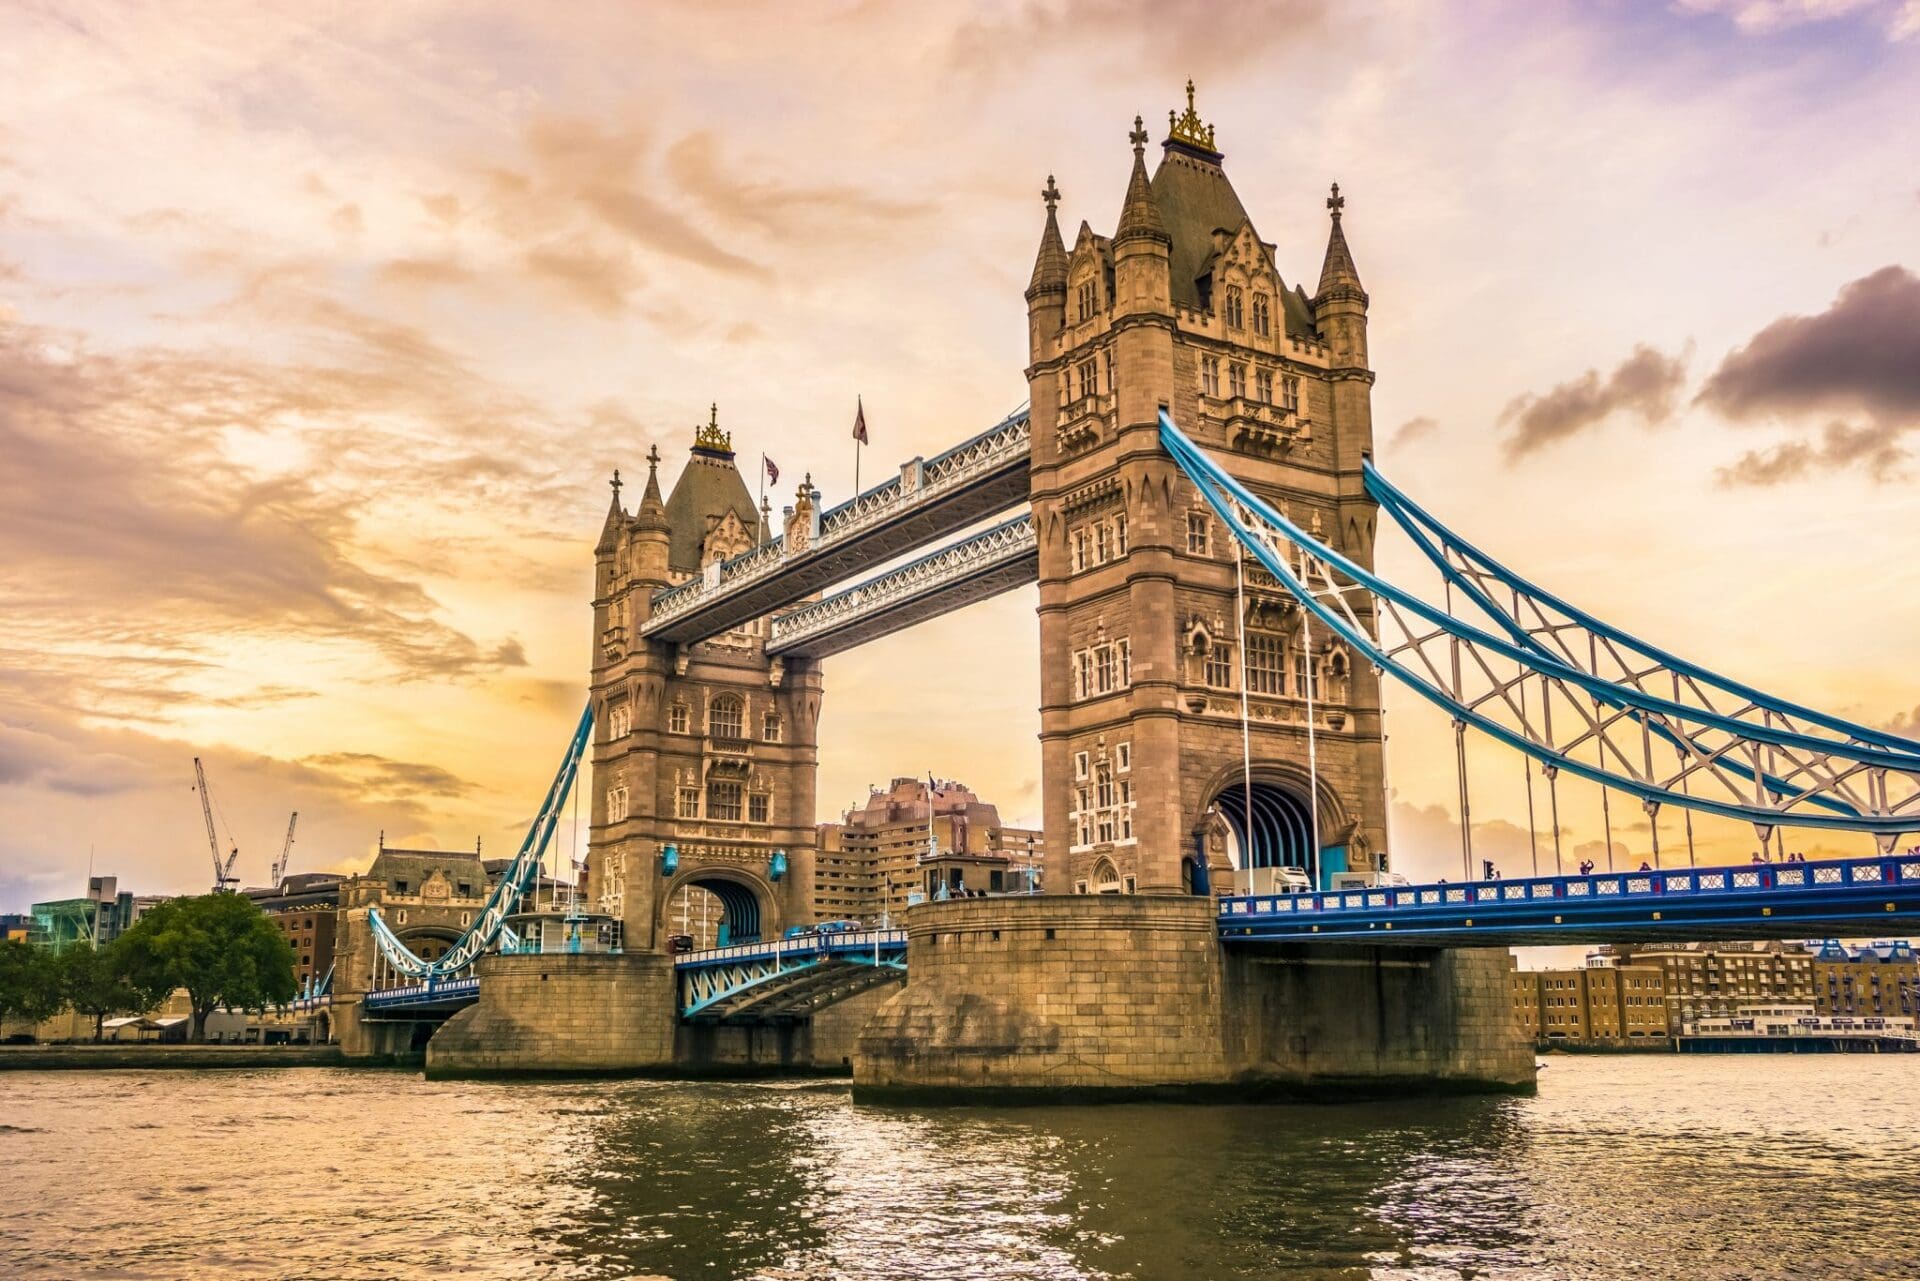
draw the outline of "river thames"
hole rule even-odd
[[[1117,1106],[1077,1109],[896,1109],[853,1105],[844,1083],[428,1083],[409,1073],[350,1070],[0,1073],[0,1276],[150,1278],[1215,1278],[1847,1278],[1920,1276],[1920,1058],[1835,1056],[1707,1058],[1553,1056],[1537,1096],[1321,1106]]]

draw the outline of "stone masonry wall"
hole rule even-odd
[[[630,953],[495,955],[482,959],[477,969],[482,981],[480,1000],[452,1016],[427,1045],[426,1074],[432,1078],[537,1072],[666,1071],[673,1065],[676,1012],[672,964],[666,956]]]

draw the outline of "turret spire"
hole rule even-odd
[[[666,528],[665,504],[662,496],[657,473],[660,456],[656,443],[650,447],[647,457],[649,472],[641,501],[635,512],[636,522],[647,528]]]
[[[1336,181],[1325,204],[1330,213],[1331,229],[1315,302],[1347,290],[1364,305],[1366,296],[1342,228],[1342,212],[1346,202]]]
[[[1129,138],[1133,148],[1134,160],[1125,201],[1114,239],[1116,246],[1130,239],[1143,237],[1170,243],[1170,238],[1157,205],[1152,196],[1144,161],[1144,151],[1147,135],[1140,117],[1136,116]]]
[[[611,501],[600,539],[596,546],[596,554],[603,555],[609,554],[618,546],[618,538],[626,523],[626,517],[620,502],[620,491],[623,486],[616,468],[610,481]]]
[[[1067,280],[1068,262],[1057,220],[1056,206],[1061,197],[1051,173],[1041,194],[1046,206],[1046,221],[1026,298],[1031,301],[1044,292],[1064,291]]]

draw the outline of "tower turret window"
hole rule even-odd
[[[1273,380],[1272,371],[1265,369],[1257,369],[1255,376],[1255,399],[1262,403],[1272,404],[1273,399]]]
[[[1206,357],[1201,360],[1199,367],[1202,393],[1210,397],[1218,398],[1220,383],[1218,358]]]
[[[627,788],[623,785],[610,788],[607,794],[607,821],[611,823],[624,821],[628,817],[629,807],[629,796]]]
[[[715,780],[709,783],[707,794],[707,816],[709,820],[739,822],[743,816],[742,789],[738,782]]]
[[[1253,296],[1252,307],[1253,328],[1256,334],[1263,337],[1270,336],[1270,308],[1268,295],[1263,292],[1257,292]]]
[[[1208,647],[1204,657],[1203,672],[1203,683],[1210,688],[1223,689],[1233,689],[1233,650],[1231,645],[1215,642]]]
[[[1224,311],[1226,324],[1231,328],[1238,329],[1243,327],[1243,291],[1237,286],[1229,285],[1225,291]]]
[[[1188,513],[1187,522],[1187,551],[1191,554],[1201,556],[1211,556],[1210,537],[1210,521],[1205,513],[1196,511]]]
[[[1097,287],[1093,278],[1089,277],[1081,282],[1078,288],[1078,320],[1083,322],[1093,317],[1097,310]]]
[[[631,730],[631,707],[624,702],[611,707],[608,716],[608,739],[618,739],[627,736]]]
[[[714,700],[709,713],[709,734],[715,738],[739,739],[743,736],[743,704],[739,697],[732,695],[724,695]]]
[[[677,702],[670,707],[669,716],[669,728],[670,732],[685,734],[689,731],[689,709],[685,703]]]
[[[762,732],[763,740],[770,743],[779,742],[781,738],[781,725],[778,713],[769,711],[763,715]]]
[[[1300,380],[1296,377],[1289,376],[1282,380],[1282,407],[1290,413],[1298,413],[1300,405]]]
[[[1235,363],[1229,366],[1229,387],[1231,396],[1237,398],[1244,398],[1246,394],[1246,387],[1245,368],[1241,364]]]
[[[684,786],[677,789],[676,802],[676,817],[680,819],[695,819],[699,818],[700,798],[700,790],[696,787]]]

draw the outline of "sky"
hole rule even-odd
[[[295,869],[360,870],[377,843],[512,850],[537,804],[586,693],[593,555],[613,467],[635,477],[657,443],[670,480],[713,401],[749,471],[762,451],[836,501],[852,486],[851,409],[862,396],[872,437],[865,476],[978,432],[1024,400],[1024,301],[1051,173],[1065,223],[1111,233],[1126,181],[1133,115],[1157,122],[1192,76],[1237,188],[1289,284],[1316,281],[1332,180],[1370,301],[1377,458],[1394,481],[1513,567],[1631,631],[1785,696],[1895,730],[1920,723],[1920,529],[1913,518],[1920,359],[1920,0],[1679,0],[1669,3],[1034,0],[1000,4],[262,3],[15,3],[0,20],[0,912],[80,891],[89,866],[140,892],[199,891],[212,875],[191,770],[200,755],[245,883],[261,883],[296,809]],[[898,773],[960,778],[1016,820],[1037,817],[1037,631],[1029,589],[829,661],[819,798],[823,818]],[[1392,696],[1393,850],[1414,875],[1458,866],[1448,727]],[[1527,825],[1522,767],[1489,749],[1474,800],[1475,844],[1515,873],[1552,835]],[[1596,797],[1563,802],[1565,857],[1602,848]],[[1705,828],[1701,856],[1743,859],[1751,834]],[[1650,832],[1615,809],[1617,856],[1639,858]],[[1383,544],[1389,574],[1413,553]]]

